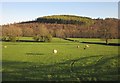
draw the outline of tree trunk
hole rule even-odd
[[[108,39],[106,39],[106,43],[108,46]]]

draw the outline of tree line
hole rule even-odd
[[[98,38],[105,39],[106,43],[107,43],[109,39],[111,39],[120,38],[120,36],[118,32],[119,30],[119,25],[118,19],[113,18],[99,19],[101,18],[95,19],[86,18],[84,19],[89,19],[90,22],[88,24],[81,20],[81,22],[79,22],[84,24],[78,24],[74,23],[72,24],[66,23],[68,24],[63,23],[59,23],[59,21],[58,21],[51,23],[46,21],[46,23],[37,21],[31,22],[30,21],[26,22],[10,24],[6,25],[2,25],[2,29],[1,33],[2,33],[3,40],[10,40],[14,41],[19,39],[19,36],[26,37],[34,37],[32,38],[36,41],[39,41],[48,42],[52,40],[52,37],[67,38],[71,38],[69,37],[76,38]],[[51,17],[45,17],[45,18],[55,19],[55,15],[53,18]],[[68,19],[68,18],[64,16],[63,15],[64,19]],[[71,18],[72,20],[74,16],[72,16]],[[60,19],[62,18],[60,17],[59,17]],[[84,18],[83,16],[82,20]],[[69,15],[68,17],[70,17]]]
[[[5,41],[18,41],[19,39],[19,37],[34,37],[32,38],[36,41],[45,42],[50,42],[52,39],[52,35],[50,34],[49,33],[46,27],[42,24],[40,24],[40,25],[33,28],[29,27],[23,28],[25,27],[21,27],[15,24],[11,24],[13,25],[9,25],[3,26],[1,30],[3,31],[1,31],[2,33],[2,40]]]
[[[39,17],[35,20],[31,21],[23,22],[20,23],[33,23],[37,22],[42,23],[50,23],[63,24],[71,24],[84,25],[88,26],[94,23],[94,22],[91,18],[87,17],[84,17],[72,15],[54,15],[50,16]]]

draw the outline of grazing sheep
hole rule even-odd
[[[84,47],[84,51],[86,48],[87,47]]]
[[[79,48],[79,46],[76,47]]]
[[[84,46],[88,48],[89,48],[89,45]]]
[[[7,48],[7,46],[4,46],[4,48]]]
[[[55,53],[56,55],[57,51],[56,48],[55,50],[54,48],[53,53]]]
[[[90,47],[89,45],[85,45],[84,50]]]

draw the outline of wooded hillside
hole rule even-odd
[[[6,25],[2,25],[2,31],[1,31],[3,36],[9,36],[7,35],[18,36],[23,36],[25,37],[38,35],[39,34],[43,32],[42,30],[38,30],[44,26],[44,28],[46,28],[44,32],[46,33],[46,32],[54,37],[66,38],[70,37],[74,37],[89,38],[102,38],[106,37],[111,38],[120,38],[118,31],[120,30],[119,26],[118,25],[118,19],[113,18],[99,19],[101,18],[95,19],[94,19],[87,17],[83,17],[71,15],[52,15],[54,16],[50,16],[38,17],[36,20],[24,22],[11,24]],[[13,33],[16,31],[17,31],[17,33]],[[19,33],[20,31],[20,35]],[[37,34],[36,33],[37,31]]]

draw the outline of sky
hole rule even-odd
[[[94,18],[108,18],[106,17],[114,18],[118,18],[118,3],[116,2],[4,2],[0,3],[0,19],[3,19],[1,20],[0,20],[0,24],[4,24],[18,22],[34,20],[39,17],[51,15],[73,15],[89,17]]]

